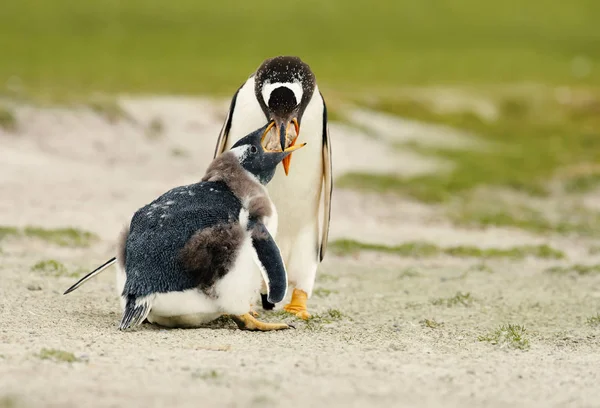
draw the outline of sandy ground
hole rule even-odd
[[[88,248],[64,248],[35,239],[5,238],[0,244],[0,407],[159,406],[331,406],[481,406],[600,407],[600,328],[586,324],[586,319],[600,311],[600,275],[549,274],[543,270],[551,266],[600,262],[600,255],[590,255],[591,241],[560,237],[546,238],[511,229],[470,230],[453,227],[436,209],[390,196],[378,196],[335,190],[331,238],[353,238],[368,242],[391,244],[423,240],[443,246],[463,244],[497,248],[546,243],[566,252],[567,260],[524,259],[520,261],[468,259],[445,256],[423,259],[388,256],[367,253],[351,257],[328,255],[320,270],[310,309],[324,317],[307,324],[274,312],[261,314],[265,320],[294,322],[297,330],[269,333],[244,333],[225,320],[206,329],[166,330],[148,325],[126,334],[115,330],[120,316],[114,285],[114,271],[106,272],[67,297],[61,294],[75,278],[53,276],[30,270],[38,260],[58,259],[71,270],[93,268],[114,254],[115,236],[132,212],[172,186],[197,181],[211,157],[227,102],[176,98],[121,99],[121,103],[130,118],[112,123],[89,110],[18,108],[19,132],[0,132],[0,226],[76,227],[99,234],[100,240]],[[463,148],[470,143],[469,135],[356,111],[357,126],[333,124],[332,131],[336,176],[355,168],[370,172],[411,174],[445,170],[447,164],[406,152],[392,153],[389,144],[400,141],[447,142]],[[526,351],[477,340],[507,322],[526,326],[531,347]],[[43,348],[71,351],[79,361],[72,363],[38,358]],[[453,297],[458,292],[472,294],[472,304],[451,306],[433,304],[432,299]],[[424,318],[441,323],[435,329],[424,324]],[[331,310],[340,310],[342,316],[330,315]]]

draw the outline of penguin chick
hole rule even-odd
[[[264,186],[272,179],[277,165],[293,151],[305,145],[294,146],[279,152],[267,152],[262,147],[262,139],[275,124],[271,122],[241,139],[227,152],[221,155],[210,164],[201,182],[172,189],[133,214],[129,228],[124,231],[118,253],[117,289],[120,295],[123,314],[119,329],[124,330],[140,324],[146,320],[167,327],[196,327],[211,321],[225,314],[230,315],[240,329],[257,330],[276,330],[290,328],[287,324],[262,323],[249,314],[250,304],[258,293],[264,280],[268,289],[269,302],[277,303],[285,297],[287,289],[287,273],[278,248],[269,230],[275,230],[277,214]]]

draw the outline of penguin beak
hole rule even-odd
[[[299,144],[291,145],[282,152],[278,152],[274,153],[282,156],[279,160],[283,162],[284,164],[284,169],[285,167],[285,163],[290,157],[293,151],[297,150],[305,146],[306,144],[307,143],[303,143]],[[286,174],[287,176],[287,171]]]
[[[276,124],[276,122],[272,120],[271,120],[266,127],[261,137],[260,143],[263,148],[263,150],[267,151],[269,151],[264,148],[264,140],[267,136],[270,131]]]
[[[274,131],[266,143],[267,151],[292,152],[288,148],[295,146],[299,134],[300,128],[297,118],[293,114],[287,117],[273,116],[264,133],[261,140],[261,144],[265,147],[264,140],[270,131]],[[288,154],[283,161],[284,172],[288,176],[291,159],[291,154]],[[275,142],[282,149],[274,148]],[[291,128],[293,125],[293,132]]]
[[[276,119],[276,120],[281,148],[282,151],[285,151],[287,142],[287,134],[288,136],[290,125],[294,125],[295,135],[290,145],[293,145],[299,133],[299,125],[296,117],[286,120],[281,120]]]
[[[265,148],[262,142],[272,128],[276,126],[274,122],[270,122],[262,136],[261,141],[261,146],[263,146],[263,151],[272,158],[269,160],[274,160],[273,163],[283,162],[290,157],[291,153],[305,146],[306,143],[297,144],[293,143],[282,151],[269,150]],[[293,141],[295,142],[296,137]]]
[[[284,153],[286,153],[289,155],[285,157],[289,157],[293,151],[297,150],[305,146],[306,146],[307,143],[301,143],[303,144],[293,145],[289,146],[288,148],[284,150]],[[285,158],[283,159],[285,160]]]
[[[289,157],[292,152],[301,148],[307,144],[305,143],[296,145],[297,136],[295,136],[291,144],[286,148],[282,149],[282,151],[277,151],[269,150],[264,147],[264,140],[267,136],[271,129],[275,127],[277,122],[271,120],[263,132],[262,137],[261,135],[260,143],[266,153],[270,153],[285,154],[285,158]],[[295,125],[297,129],[297,122],[294,118],[291,122],[295,122]]]
[[[294,126],[295,134],[288,148],[294,146],[299,135],[300,128],[297,119],[295,117],[285,123],[281,123],[279,130],[280,141],[281,145],[283,151],[286,151],[286,141],[289,128],[292,124]],[[291,159],[291,154],[290,154],[284,158],[282,162],[286,176],[289,174],[289,171]]]

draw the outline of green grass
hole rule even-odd
[[[51,349],[43,348],[37,356],[41,359],[44,360],[50,359],[55,361],[71,363],[79,361],[73,353],[56,349]]]
[[[526,95],[527,90],[522,90],[511,96],[486,95],[499,106],[498,120],[488,121],[470,112],[438,113],[428,104],[419,100],[390,99],[372,103],[370,107],[404,117],[445,125],[477,135],[481,141],[491,143],[489,148],[465,150],[459,149],[423,147],[400,145],[401,149],[412,149],[424,154],[441,158],[454,164],[454,169],[440,174],[430,174],[413,177],[351,173],[341,177],[338,182],[338,186],[386,192],[401,193],[425,202],[439,203],[469,192],[477,187],[491,185],[508,188],[531,195],[540,196],[548,195],[547,181],[561,172],[569,174],[572,168],[587,164],[591,168],[600,163],[600,94],[594,93],[587,95],[572,89],[574,96],[570,102],[564,104],[560,103],[545,91],[537,95]],[[574,192],[574,186],[568,187],[568,176],[566,176],[567,189]]]
[[[565,190],[570,193],[586,193],[593,190],[598,188],[600,185],[600,173],[590,173],[577,176],[573,177],[568,180],[565,184]]]
[[[173,157],[178,157],[180,158],[185,157],[189,157],[190,155],[189,151],[186,150],[182,148],[174,147],[176,148],[172,148],[170,152]]]
[[[382,193],[400,193],[427,203],[435,203],[448,200],[453,194],[440,184],[445,182],[435,176],[404,177],[392,175],[361,173],[350,172],[339,177],[336,183],[337,187]]]
[[[447,126],[473,134],[484,146],[464,149],[423,146],[416,144],[397,146],[431,157],[436,157],[454,165],[448,171],[411,177],[357,173],[350,173],[338,178],[337,186],[362,190],[400,194],[428,203],[451,203],[449,215],[456,224],[481,227],[514,227],[542,234],[552,233],[597,236],[600,230],[600,214],[576,204],[563,204],[558,216],[552,219],[525,200],[528,196],[550,198],[563,201],[564,194],[572,196],[590,191],[598,186],[600,162],[600,92],[570,88],[570,99],[560,102],[550,88],[538,88],[531,90],[526,88],[506,91],[493,91],[482,89],[474,92],[496,104],[498,108],[498,119],[489,121],[469,111],[441,112],[422,98],[401,96],[394,98],[383,98],[367,103],[370,107],[404,117]],[[521,203],[498,200],[498,194],[489,193],[495,187],[497,191],[511,190],[519,194]],[[563,188],[559,193],[553,186],[557,183]]]
[[[420,322],[423,327],[425,327],[435,329],[439,328],[444,324],[433,319],[425,319]]]
[[[148,125],[146,129],[146,136],[151,139],[157,139],[164,135],[164,125],[163,121],[159,118],[153,118]]]
[[[487,202],[471,199],[464,201],[449,212],[449,216],[454,223],[461,226],[476,227],[511,227],[523,229],[539,234],[558,234],[562,235],[575,234],[582,236],[600,236],[600,216],[597,212],[582,208],[563,207],[559,219],[551,220],[538,210],[525,206],[497,201],[492,203],[492,196]]]
[[[261,315],[269,316],[270,317],[276,319],[295,318],[296,316],[291,314],[286,311],[282,309],[278,309],[278,310],[265,311],[261,311]]]
[[[343,313],[336,309],[328,309],[327,311],[321,314],[314,314],[306,320],[306,325],[307,329],[312,330],[317,330],[321,328],[323,324],[329,324],[347,318]]]
[[[48,229],[37,227],[25,227],[24,234],[29,237],[35,237],[51,243],[53,243],[59,246],[70,247],[87,247],[99,238],[93,233],[74,228],[68,228]]]
[[[447,298],[440,298],[432,300],[432,304],[436,306],[444,306],[448,307],[461,306],[471,306],[474,300],[470,293],[465,293],[457,292],[457,294],[451,297]]]
[[[586,319],[587,324],[591,326],[598,327],[600,326],[600,313],[599,313],[594,316],[587,318],[587,321]]]
[[[94,242],[98,240],[98,236],[93,233],[74,228],[64,228],[50,229],[30,226],[23,229],[15,228],[17,227],[0,226],[0,239],[8,237],[27,237],[39,239],[63,247],[88,247]]]
[[[10,236],[14,236],[19,234],[19,230],[16,227],[0,226],[0,239]]]
[[[61,262],[54,260],[44,260],[46,261],[41,261],[37,263],[31,267],[31,271],[36,272],[42,272],[47,274],[51,274],[55,276],[62,276],[67,274],[68,272],[67,268]]]
[[[554,274],[567,274],[574,273],[581,276],[592,275],[600,274],[600,264],[590,265],[575,264],[573,265],[564,267],[562,266],[557,266],[546,269],[546,272]]]
[[[339,279],[339,277],[337,276],[322,272],[317,275],[317,279],[320,281],[325,282],[337,282]]]
[[[32,272],[42,273],[56,277],[79,277],[81,270],[74,271],[70,271],[65,265],[60,262],[56,260],[51,259],[41,261],[35,264],[31,268]]]
[[[484,263],[480,263],[475,265],[474,265],[469,268],[469,271],[480,272],[492,273],[494,272],[493,269]]]
[[[459,246],[442,248],[434,244],[421,242],[409,242],[396,246],[389,246],[377,244],[362,243],[358,241],[346,239],[332,241],[329,245],[333,252],[339,255],[344,256],[354,254],[361,251],[371,251],[407,257],[431,257],[445,255],[460,257],[491,258],[501,258],[522,259],[529,256],[545,259],[561,259],[566,256],[563,252],[547,245],[538,245],[518,246],[506,249],[486,248],[484,249],[471,246]]]
[[[330,296],[331,294],[335,294],[339,292],[337,290],[333,290],[322,288],[315,288],[313,292],[314,295],[321,298]]]
[[[251,405],[254,406],[268,406],[273,405],[276,403],[271,396],[267,395],[259,395],[252,398]]]
[[[344,316],[339,310],[335,309],[328,309],[328,310],[326,313],[326,318],[327,318],[333,321],[341,320]]]
[[[441,251],[440,248],[433,244],[418,242],[411,242],[396,246],[389,246],[365,243],[349,239],[337,239],[327,245],[336,255],[346,256],[355,254],[361,251],[370,251],[386,253],[402,256],[425,257],[430,257],[439,255]]]
[[[395,86],[449,83],[506,83],[538,81],[557,84],[600,84],[600,70],[594,69],[600,60],[597,17],[600,13],[600,4],[591,0],[560,2],[556,0],[530,0],[518,3],[439,0],[434,2],[343,0],[320,1],[314,0],[279,2],[273,0],[202,2],[194,0],[177,0],[166,4],[158,0],[101,1],[56,0],[51,2],[22,0],[4,3],[0,17],[0,84],[15,83],[10,87],[26,93],[146,92],[179,93],[220,92],[230,94],[264,58],[282,53],[302,55],[315,70],[321,83],[342,91],[353,91],[366,88],[392,92]]]
[[[500,347],[505,347],[523,350],[529,349],[530,345],[529,339],[527,338],[525,326],[508,324],[502,326],[490,333],[486,335],[478,337],[478,341],[487,342]]]
[[[192,378],[196,378],[206,380],[216,380],[223,376],[222,375],[222,374],[215,370],[209,370],[205,371],[201,371],[192,373]]]
[[[16,117],[14,113],[10,108],[4,107],[0,105],[0,129],[11,132],[16,130],[18,125]]]
[[[403,270],[399,273],[399,277],[402,279],[407,278],[412,278],[421,276],[421,274],[415,269],[411,267],[409,267]]]
[[[85,103],[92,111],[101,116],[111,123],[115,123],[119,121],[127,120],[131,121],[131,118],[114,97],[99,97],[92,97]]]
[[[18,406],[17,401],[14,397],[10,396],[4,396],[0,397],[0,408],[17,408]]]

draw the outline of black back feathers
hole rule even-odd
[[[190,261],[190,257],[183,254],[188,243],[197,233],[223,224],[237,223],[242,203],[223,182],[202,182],[196,184],[175,188],[137,211],[132,220],[126,246],[126,264],[127,278],[124,289],[123,295],[141,297],[153,294],[187,290],[193,288],[209,288],[214,278],[193,267],[194,262]],[[217,257],[210,261],[210,265],[214,266],[213,262],[221,258]]]

